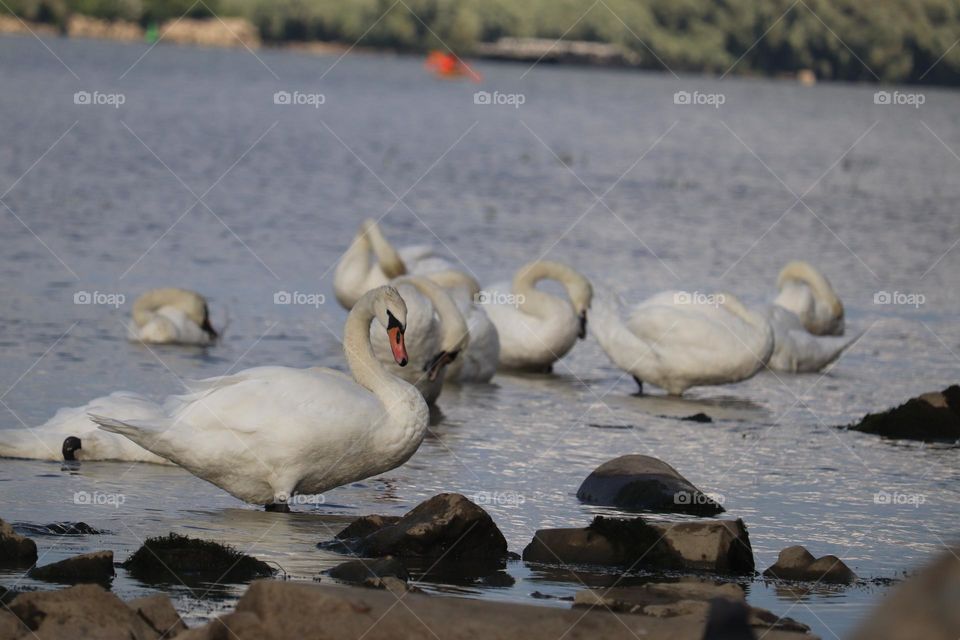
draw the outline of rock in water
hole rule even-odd
[[[328,571],[330,576],[338,580],[354,584],[365,584],[369,578],[378,578],[393,577],[406,581],[409,577],[407,570],[399,560],[389,556],[372,560],[356,560],[345,562]]]
[[[924,394],[888,411],[865,416],[858,424],[849,426],[852,430],[875,434],[888,438],[909,439],[927,441],[960,441],[960,386],[954,385],[942,391]]]
[[[0,565],[17,566],[30,565],[37,561],[38,556],[35,542],[26,537],[16,533],[8,523],[0,519]]]
[[[264,562],[242,553],[231,547],[210,541],[195,539],[173,533],[167,536],[151,538],[122,564],[136,579],[151,583],[172,583],[176,584],[210,580],[230,583],[245,582],[257,577],[272,576],[276,571]]]
[[[96,583],[108,585],[114,576],[113,551],[99,551],[80,555],[40,567],[35,567],[28,572],[29,576],[34,579],[65,584]]]
[[[394,522],[382,517],[383,527],[372,529],[373,517],[368,517],[359,525],[350,525],[337,537],[348,550],[359,555],[371,557],[395,556],[401,558],[438,558],[443,557],[444,561],[470,560],[489,561],[500,561],[507,556],[507,542],[487,512],[461,494],[443,493],[428,499]],[[365,534],[349,539],[343,535],[351,532]]]
[[[617,507],[624,510],[683,513],[705,516],[715,515],[724,511],[723,507],[698,489],[671,466],[662,460],[647,455],[624,455],[603,464],[592,472],[581,485],[576,495],[584,503]]]
[[[946,553],[942,554],[915,576],[907,580],[893,590],[871,613],[849,640],[957,640],[960,636],[960,572],[960,546],[954,546]]]
[[[580,529],[547,529],[537,531],[533,540],[523,551],[524,561],[554,564],[593,564],[639,568],[694,570],[736,574],[753,573],[754,560],[746,527],[742,520],[661,523],[648,523],[639,518],[629,519],[614,519],[597,516],[589,527]]]
[[[786,548],[781,551],[775,564],[763,572],[764,576],[788,580],[810,581],[837,584],[848,584],[854,582],[857,578],[854,572],[836,556],[829,555],[817,559],[805,548],[799,545]]]

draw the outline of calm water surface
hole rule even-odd
[[[867,333],[825,376],[763,374],[738,385],[693,390],[681,401],[634,397],[634,382],[610,365],[594,341],[581,342],[550,377],[498,377],[490,384],[444,390],[441,416],[410,463],[381,477],[329,492],[324,503],[289,516],[263,513],[178,469],[97,462],[66,470],[58,463],[0,460],[0,517],[19,524],[82,520],[108,532],[99,537],[38,537],[43,564],[92,549],[112,549],[121,561],[149,536],[175,531],[223,541],[281,566],[294,579],[310,580],[343,558],[314,548],[355,515],[400,514],[437,491],[500,497],[487,507],[517,553],[540,527],[581,526],[603,510],[578,504],[575,489],[592,468],[617,454],[644,453],[666,459],[699,487],[723,495],[729,516],[745,519],[761,571],[785,545],[804,544],[815,554],[838,554],[863,578],[895,578],[925,562],[958,533],[957,449],[887,442],[832,427],[959,379],[959,249],[960,96],[929,89],[922,109],[873,104],[874,87],[831,85],[803,88],[791,83],[559,68],[480,64],[483,85],[433,81],[415,59],[370,55],[316,57],[284,52],[227,51],[4,36],[0,41],[0,238],[0,429],[42,424],[57,410],[122,388],[162,397],[180,390],[182,381],[264,364],[345,367],[338,340],[345,314],[332,300],[332,269],[363,216],[379,217],[397,244],[442,244],[484,282],[503,280],[524,262],[542,255],[572,263],[599,284],[636,298],[667,288],[731,291],[755,306],[771,299],[778,269],[789,259],[806,258],[829,274],[846,305],[850,331]],[[215,323],[229,322],[224,341],[213,349],[149,349],[123,341],[129,306],[74,305],[77,291],[123,294],[129,301],[145,288],[164,285],[191,287],[209,296]],[[757,580],[747,585],[751,602],[803,621],[827,639],[844,634],[884,593],[880,585],[798,591]],[[514,586],[455,585],[428,576],[424,587],[482,598],[530,602],[533,591],[564,597],[604,579],[597,574],[548,571],[516,561],[507,567]],[[242,585],[195,590],[169,585],[179,607],[194,623],[231,607]],[[273,305],[275,291],[325,293],[330,302],[318,307]],[[473,104],[477,89],[524,94],[522,107]],[[724,94],[722,108],[673,104],[676,91]],[[122,107],[74,104],[77,91],[123,94]],[[322,106],[273,104],[276,91],[324,94]],[[155,590],[120,571],[112,587],[124,599]],[[879,291],[924,295],[922,306],[873,304]],[[120,506],[76,504],[76,492],[123,495]],[[916,497],[916,505],[875,505],[880,490]],[[5,571],[0,582],[22,588],[51,588]],[[717,418],[709,425],[675,419],[701,410]]]

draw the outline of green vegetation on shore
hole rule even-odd
[[[960,0],[606,0],[594,4],[593,0],[334,0],[182,0],[6,0],[7,7],[25,19],[62,23],[71,12],[112,20],[121,19],[147,24],[181,16],[204,17],[212,14],[247,18],[256,26],[265,42],[322,40],[407,51],[450,48],[466,55],[478,44],[506,37],[564,38],[617,44],[636,53],[643,68],[693,72],[724,73],[733,66],[733,73],[782,74],[810,68],[820,78],[859,81],[912,82],[960,85],[960,46],[953,46],[960,35]]]

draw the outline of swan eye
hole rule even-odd
[[[406,329],[396,318],[390,311],[387,311],[387,330],[389,331],[395,328],[399,329],[399,333],[402,335]]]

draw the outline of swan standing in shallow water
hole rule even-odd
[[[637,305],[626,315],[619,297],[607,292],[597,296],[591,315],[592,332],[612,362],[635,377],[643,392],[643,383],[650,383],[662,388],[672,395],[680,395],[690,387],[731,383],[752,377],[770,359],[774,346],[773,330],[762,315],[748,310],[735,298],[728,294],[705,296],[669,291],[655,295]]]
[[[460,357],[470,342],[468,327],[455,302],[442,287],[423,276],[404,276],[391,282],[405,301],[407,308],[407,320],[405,334],[411,345],[408,351],[409,364],[400,368],[395,362],[387,336],[374,325],[370,332],[370,340],[377,358],[392,374],[405,380],[419,390],[428,404],[433,404],[441,392],[445,379],[445,373]]]
[[[429,247],[421,245],[403,248],[399,252],[387,241],[376,221],[369,219],[361,223],[360,229],[335,269],[333,287],[338,302],[347,310],[351,309],[361,296],[373,288],[385,285],[392,279],[407,274],[421,274],[452,268],[452,263],[436,253]]]
[[[497,330],[500,344],[499,368],[547,371],[573,347],[577,339],[586,337],[587,310],[590,306],[593,294],[592,287],[586,278],[571,268],[561,263],[543,260],[531,263],[517,270],[508,293],[505,286],[492,286],[490,291],[481,293],[486,302],[485,307],[487,314]],[[546,279],[558,281],[565,289],[569,300],[536,289],[536,283]]]
[[[800,260],[787,263],[778,276],[779,295],[765,312],[774,332],[775,347],[769,362],[770,369],[791,372],[816,372],[833,362],[851,345],[855,342],[858,336],[850,338],[841,337],[844,332],[844,308],[828,279],[811,265]]]
[[[162,418],[134,419],[123,416],[90,416],[104,430],[120,434],[248,503],[266,505],[268,509],[286,511],[292,495],[319,493],[393,469],[408,460],[418,448],[426,432],[429,416],[428,407],[418,389],[390,373],[375,357],[368,333],[373,319],[385,327],[395,361],[402,366],[407,360],[404,338],[407,313],[405,302],[393,287],[380,287],[365,294],[349,313],[344,330],[344,352],[353,377],[331,369],[316,368],[302,369],[273,366],[252,368],[233,375],[200,381],[193,392],[170,401]]]
[[[206,345],[215,341],[218,335],[210,323],[208,306],[203,296],[193,291],[176,288],[157,288],[149,291],[140,296],[134,303],[132,312],[133,324],[130,328],[130,340],[153,344],[185,344]]]

